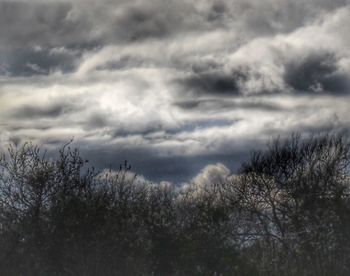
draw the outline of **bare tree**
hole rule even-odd
[[[0,159],[0,275],[85,275],[262,275],[318,275],[350,275],[350,260],[349,141],[343,135],[322,135],[305,138],[293,134],[288,140],[276,139],[271,141],[265,151],[254,151],[249,162],[245,163],[237,174],[219,182],[206,185],[191,184],[182,188],[167,184],[152,184],[134,175],[127,162],[116,171],[107,170],[99,172],[89,167],[76,149],[71,149],[70,143],[63,146],[54,157],[49,157],[36,146],[28,143],[20,147],[10,147],[8,153]]]

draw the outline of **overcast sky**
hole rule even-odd
[[[52,149],[74,137],[74,144],[80,147],[85,156],[100,168],[111,165],[117,168],[122,160],[128,159],[135,171],[154,181],[166,180],[178,183],[191,179],[206,166],[212,171],[234,171],[253,147],[260,147],[271,137],[296,131],[310,133],[333,129],[350,129],[350,0],[224,0],[220,1],[198,0],[169,0],[133,1],[129,0],[23,1],[0,1],[0,145],[5,148],[10,142],[18,143],[29,140]],[[205,175],[203,170],[197,177]]]

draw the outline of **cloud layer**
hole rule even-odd
[[[294,131],[305,133],[332,129],[349,129],[350,67],[350,2],[346,0],[300,0],[296,1],[278,0],[257,1],[253,0],[217,1],[164,0],[140,1],[0,1],[0,142],[3,148],[10,142],[30,139],[50,147],[73,138],[93,162],[102,166],[117,163],[127,158],[148,178],[158,180],[186,181],[207,164],[221,162],[233,169],[253,146],[259,147],[272,135],[282,135]]]

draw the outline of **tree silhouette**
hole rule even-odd
[[[127,162],[117,171],[106,170],[99,172],[87,166],[87,161],[81,157],[77,149],[72,149],[69,142],[59,150],[56,158],[48,158],[47,154],[31,143],[10,147],[7,153],[0,159],[0,275],[7,275],[181,275],[350,275],[350,264],[349,143],[346,136],[329,134],[303,138],[299,135],[293,135],[287,139],[273,139],[264,151],[255,151],[248,162],[243,164],[238,174],[229,177],[223,181],[206,185],[190,184],[184,187],[175,187],[169,184],[153,184],[138,178],[132,172]]]

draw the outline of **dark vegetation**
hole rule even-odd
[[[350,224],[349,177],[350,146],[344,135],[324,135],[303,139],[295,135],[286,140],[273,140],[265,151],[254,152],[249,162],[243,164],[239,173],[223,182],[204,186],[192,184],[184,188],[146,183],[132,177],[127,164],[117,172],[95,172],[92,168],[88,169],[85,160],[80,157],[78,150],[73,150],[67,145],[60,150],[57,159],[46,158],[44,153],[30,143],[19,147],[11,147],[0,163],[0,275],[50,276],[55,275],[241,275],[255,276],[266,275],[350,275]]]

